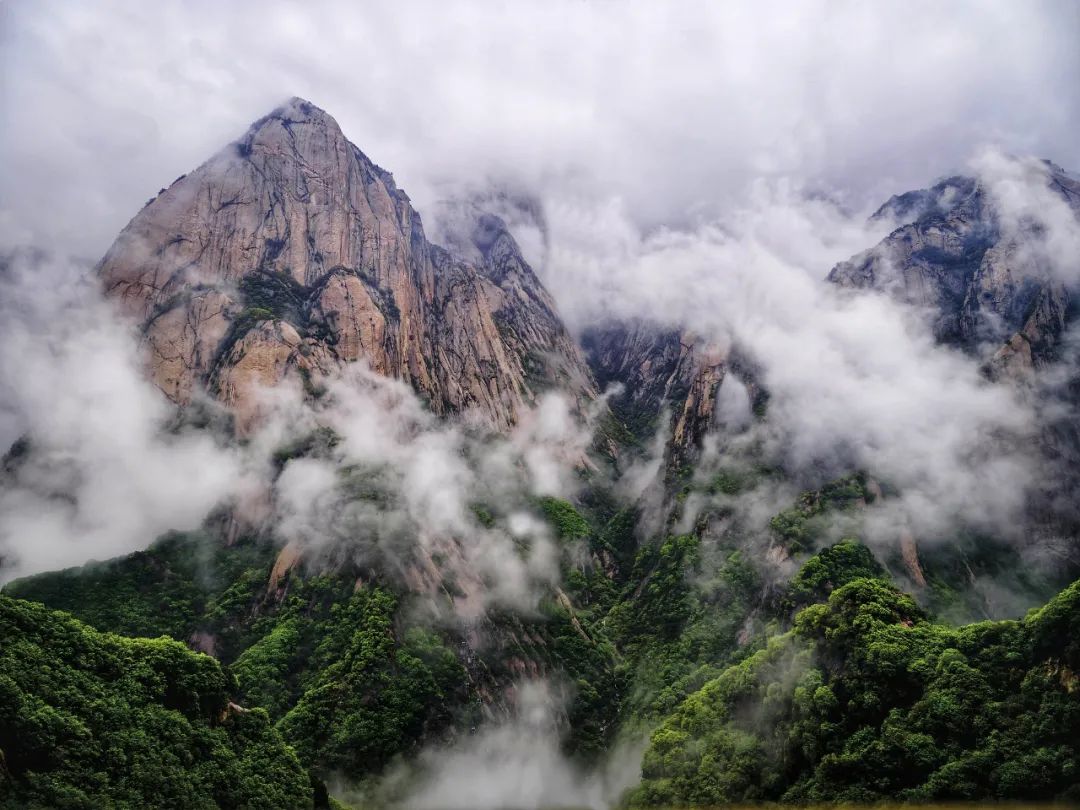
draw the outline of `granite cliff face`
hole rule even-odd
[[[873,216],[898,222],[900,226],[875,247],[840,264],[829,273],[828,280],[843,287],[877,290],[932,311],[934,333],[938,339],[977,353],[987,360],[991,376],[1024,376],[1056,359],[1059,341],[1076,307],[1076,292],[1052,267],[1046,256],[1046,227],[1035,219],[1010,217],[993,191],[978,179],[952,176],[930,188],[893,197]],[[1080,218],[1080,183],[1054,164],[1045,162],[1034,169],[1049,192]]]
[[[750,418],[749,408],[761,406],[765,395],[748,363],[731,347],[705,341],[685,330],[678,331],[643,322],[615,322],[585,331],[582,345],[599,386],[618,385],[622,388],[608,400],[613,413],[639,443],[647,443],[660,427],[666,431],[665,466],[668,478],[686,469],[696,461],[706,434],[721,427],[718,404],[721,387],[729,377],[745,387],[748,397],[746,419]]]
[[[108,295],[141,324],[152,380],[175,402],[186,405],[201,385],[234,410],[241,431],[257,419],[256,389],[295,375],[311,391],[341,364],[364,359],[375,371],[408,381],[437,414],[472,411],[497,430],[508,428],[544,388],[557,387],[582,400],[596,395],[591,377],[547,294],[498,218],[482,217],[474,224],[475,258],[471,262],[428,242],[418,214],[393,179],[346,139],[334,119],[311,103],[295,98],[251,126],[245,136],[160,193],[127,225],[98,268]]]

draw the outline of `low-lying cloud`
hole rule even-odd
[[[1077,146],[1080,13],[1070,3],[876,4],[873,9],[822,2],[762,9],[757,6],[608,7],[570,2],[494,9],[483,3],[448,6],[420,2],[357,10],[329,0],[304,10],[275,2],[208,7],[180,2],[93,10],[46,3],[4,8],[5,122],[0,141],[0,244],[47,244],[64,252],[99,254],[148,195],[202,161],[290,93],[308,97],[335,115],[351,140],[392,171],[425,212],[445,197],[497,189],[538,199],[542,217],[515,223],[569,324],[577,330],[607,316],[649,318],[742,346],[765,368],[772,449],[795,467],[838,459],[865,466],[902,489],[920,532],[941,533],[958,520],[1010,525],[1034,471],[1022,445],[1032,426],[1031,410],[1014,391],[986,385],[968,360],[932,344],[915,314],[874,296],[845,296],[819,281],[833,264],[877,242],[886,224],[866,225],[865,215],[890,194],[956,170],[984,143],[1080,165]],[[170,470],[213,454],[225,476],[163,506],[153,473],[132,484],[148,508],[130,510],[130,527],[101,538],[101,550],[123,550],[168,521],[188,526],[215,493],[231,497],[237,480],[262,475],[262,461],[240,460],[198,436],[149,437],[163,416],[144,394],[124,399],[138,428],[123,438]],[[991,177],[1007,216],[1057,210],[1015,190],[1025,187],[1023,172],[988,149],[974,167]],[[406,489],[422,493],[461,478],[452,466],[420,465]],[[435,513],[457,528],[471,519],[458,500],[434,497],[405,511]],[[81,472],[82,505],[123,476]],[[458,438],[425,432],[432,456],[452,458]],[[97,520],[80,505],[72,517],[81,537],[98,537]],[[516,448],[536,475],[547,464],[540,436],[530,449]],[[10,350],[11,379],[25,380],[26,361]],[[1075,247],[1065,230],[1066,238],[1047,247],[1055,257]],[[41,408],[29,382],[19,407]],[[119,455],[127,445],[109,438],[100,451]],[[299,463],[283,479],[303,489]]]
[[[410,769],[411,784],[405,789],[406,797],[393,803],[404,810],[533,810],[561,807],[600,810],[616,806],[625,791],[637,783],[644,739],[615,746],[598,766],[586,769],[565,758],[560,749],[559,715],[562,710],[558,690],[545,681],[520,682],[511,690],[514,700],[511,716],[487,726],[450,747],[428,749],[419,756],[417,765]]]
[[[926,321],[932,316],[882,295],[841,290],[822,281],[832,266],[881,240],[892,224],[868,219],[869,209],[853,214],[829,199],[787,184],[760,183],[750,203],[693,229],[663,229],[646,235],[636,228],[616,199],[594,207],[558,200],[547,209],[551,245],[544,274],[577,329],[607,318],[645,320],[739,348],[761,367],[761,381],[770,393],[767,425],[757,432],[771,456],[792,470],[864,468],[902,492],[901,513],[890,516],[893,533],[902,518],[920,538],[942,537],[963,524],[1002,533],[1019,532],[1028,486],[1039,478],[1039,467],[1031,447],[1037,419],[1025,391],[987,381],[973,357],[935,343]],[[1031,164],[984,151],[973,164],[1012,220],[1029,218],[1038,210],[1043,260],[1051,264],[1050,272],[1078,279],[1070,248],[1080,232],[1075,215],[1045,187],[1045,173],[1032,173]]]
[[[585,458],[597,409],[583,420],[557,392],[543,396],[508,436],[493,436],[468,414],[444,421],[428,411],[408,384],[372,373],[364,364],[352,364],[327,381],[324,394],[312,401],[295,380],[261,392],[261,424],[240,442],[179,420],[176,408],[146,379],[137,335],[102,296],[88,267],[37,255],[19,255],[6,263],[0,282],[0,363],[6,371],[0,394],[4,449],[23,437],[28,450],[10,461],[0,496],[0,579],[10,578],[142,550],[164,532],[196,530],[218,509],[229,509],[243,524],[301,552],[306,564],[352,562],[395,578],[419,593],[453,594],[452,609],[458,617],[475,618],[493,604],[529,612],[559,577],[559,550],[547,525],[535,517],[537,496],[572,496],[579,483],[574,471]]]
[[[573,471],[583,458],[593,434],[572,412],[568,401],[554,393],[545,396],[505,438],[468,428],[468,419],[440,420],[424,407],[406,383],[378,375],[359,364],[347,368],[315,403],[305,403],[298,392],[266,391],[269,406],[264,430],[281,438],[280,424],[288,424],[291,441],[320,428],[332,430],[333,447],[319,455],[288,459],[274,485],[276,512],[273,533],[317,558],[321,553],[346,554],[359,564],[395,573],[417,592],[439,592],[452,580],[455,612],[465,618],[477,618],[491,603],[526,611],[533,609],[544,589],[559,582],[559,550],[546,524],[536,519],[533,499],[540,496],[571,496],[578,486]]]
[[[210,433],[191,429],[167,430],[176,411],[145,379],[135,334],[119,321],[82,264],[23,254],[8,259],[0,273],[0,410],[4,417],[0,439],[5,451],[21,436],[29,439],[30,452],[13,462],[0,490],[0,579],[125,554],[145,547],[166,530],[194,530],[219,503],[243,491],[249,480],[239,450],[219,445]]]

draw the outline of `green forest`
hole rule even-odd
[[[268,588],[276,550],[251,537],[228,547],[208,534],[170,535],[130,557],[16,581],[3,590],[0,659],[0,774],[4,807],[329,807],[328,787],[347,774],[363,807],[379,805],[378,777],[426,747],[451,742],[482,722],[485,697],[514,680],[518,661],[569,684],[563,744],[565,756],[587,768],[621,739],[648,736],[640,784],[623,799],[630,806],[699,806],[767,802],[794,804],[900,801],[1080,800],[1080,581],[1019,619],[956,624],[934,614],[957,605],[946,565],[919,602],[897,587],[888,565],[855,539],[820,546],[816,528],[828,514],[856,508],[866,480],[856,474],[805,493],[773,519],[771,532],[804,560],[791,580],[767,586],[739,548],[705,548],[697,531],[640,544],[633,538],[638,516],[597,492],[585,503],[539,498],[533,506],[567,550],[562,581],[532,618],[494,611],[483,620],[488,643],[470,653],[459,628],[425,621],[409,591],[344,564],[321,571],[299,567]],[[188,649],[197,638],[212,639],[214,657]],[[706,489],[733,488],[729,477],[719,476]]]

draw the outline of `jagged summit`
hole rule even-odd
[[[325,137],[344,141],[345,137],[337,121],[326,111],[299,97],[293,97],[252,123],[241,138],[236,141],[236,151],[243,157],[247,157],[256,146],[263,146],[274,142],[275,137],[283,137],[295,140],[297,128],[309,128],[321,131]]]
[[[899,226],[878,245],[832,268],[827,280],[843,287],[874,289],[935,312],[934,331],[939,339],[985,355],[992,373],[1022,374],[1054,360],[1078,293],[1053,272],[1045,254],[1044,226],[1025,215],[1016,223],[1017,214],[1003,211],[1001,200],[976,177],[949,177],[928,188],[894,196],[873,216],[892,220]],[[1018,162],[1017,167],[1045,183],[1048,201],[1060,200],[1080,220],[1080,182],[1051,160]]]
[[[293,118],[305,117],[325,119],[336,124],[335,119],[327,112],[310,101],[299,96],[292,96],[270,114],[278,114]]]
[[[326,111],[308,100],[298,96],[292,96],[287,100],[261,118],[257,119],[249,128],[249,132],[260,128],[273,119],[297,123],[321,123],[340,130],[336,120]]]
[[[294,97],[254,123],[239,140],[162,192],[130,222],[98,266],[106,291],[142,324],[152,378],[169,397],[184,405],[200,384],[237,412],[241,427],[255,419],[252,390],[297,374],[310,388],[343,364],[364,358],[376,371],[408,381],[440,413],[475,409],[497,428],[509,427],[545,387],[559,386],[575,397],[595,395],[590,375],[547,294],[506,230],[498,231],[475,260],[466,261],[428,242],[419,214],[389,174],[346,139],[334,118],[308,101]]]
[[[253,150],[257,148],[271,148],[283,138],[302,153],[316,144],[317,139],[324,139],[336,144],[340,142],[344,150],[352,152],[375,171],[394,191],[408,199],[404,191],[396,187],[391,173],[375,163],[361,150],[347,139],[337,121],[331,114],[309,101],[298,96],[294,96],[266,115],[253,122],[245,133],[235,144],[236,151],[244,158]],[[305,130],[312,130],[307,136],[303,134]]]
[[[940,213],[953,207],[976,191],[977,182],[974,178],[962,176],[952,176],[938,182],[930,188],[911,191],[895,195],[885,202],[871,217],[872,221],[887,220],[899,225],[909,223],[936,212]]]

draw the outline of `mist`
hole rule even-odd
[[[450,612],[453,617],[475,619],[492,603],[528,612],[559,578],[559,552],[547,526],[534,516],[536,496],[572,497],[579,484],[574,474],[593,437],[590,419],[582,420],[558,393],[547,394],[507,437],[493,435],[468,413],[446,421],[436,418],[407,384],[374,374],[361,362],[328,379],[325,394],[313,402],[294,379],[258,393],[260,422],[242,442],[184,423],[175,407],[145,378],[138,335],[101,295],[87,266],[42,255],[16,255],[4,266],[0,284],[0,360],[5,371],[0,393],[4,448],[15,446],[0,494],[0,574],[3,580],[139,551],[164,532],[197,530],[220,508],[252,528],[300,551],[311,566],[343,558],[382,571],[420,593],[438,593],[451,575],[459,592]],[[315,455],[275,460],[321,430],[333,446]],[[481,525],[475,508],[491,509],[497,525]],[[220,408],[206,398],[203,408]]]
[[[357,363],[329,382],[327,393],[314,403],[305,401],[299,386],[265,392],[266,420],[260,434],[275,437],[268,446],[280,447],[322,428],[332,431],[333,447],[324,453],[287,460],[273,484],[273,532],[280,542],[291,544],[316,566],[325,555],[340,564],[342,554],[362,567],[389,573],[416,593],[441,596],[447,580],[454,581],[453,617],[475,621],[493,604],[530,614],[546,591],[558,583],[560,551],[547,525],[536,517],[533,499],[542,496],[573,497],[580,484],[574,474],[592,438],[591,426],[576,417],[564,397],[548,393],[505,438],[478,428],[468,415],[443,421],[433,416],[407,384],[383,377]],[[477,509],[486,510],[491,518],[481,522]]]
[[[225,510],[315,571],[348,562],[380,573],[427,605],[425,620],[465,627],[498,609],[533,618],[560,583],[565,550],[535,509],[538,496],[576,497],[581,485],[605,402],[580,415],[559,393],[546,394],[505,436],[484,431],[470,413],[437,419],[409,386],[355,364],[328,378],[318,398],[293,381],[261,393],[258,424],[241,440],[191,426],[145,377],[140,334],[100,294],[92,268],[130,217],[163,186],[200,164],[288,96],[306,97],[336,118],[347,137],[407,189],[433,239],[452,239],[461,201],[499,209],[575,335],[601,323],[645,321],[745,355],[770,395],[765,417],[755,419],[744,383],[728,374],[702,464],[715,466],[749,443],[800,481],[861,469],[896,492],[848,525],[879,550],[907,530],[929,545],[971,528],[1022,544],[1029,494],[1055,474],[1037,454],[1041,409],[1029,387],[991,382],[975,357],[935,342],[928,313],[881,295],[845,291],[823,280],[834,265],[874,246],[900,223],[870,216],[889,197],[958,172],[977,177],[997,204],[1004,234],[1025,234],[1029,262],[1065,285],[1080,284],[1080,226],[1073,211],[1045,187],[1037,157],[1080,168],[1080,6],[1066,1],[835,3],[729,5],[559,2],[508,6],[414,2],[364,7],[327,0],[300,9],[286,2],[105,2],[92,8],[47,0],[0,7],[0,255],[10,256],[0,271],[0,453],[13,449],[0,476],[0,581],[141,550],[167,531],[194,531]],[[585,770],[563,757],[557,679],[514,685],[514,711],[451,743],[425,749],[406,787],[408,808],[610,806],[637,780],[640,745],[617,750],[599,769]],[[659,511],[668,412],[649,443],[610,484],[625,499]],[[788,576],[794,562],[764,555],[768,519],[797,492],[790,481],[748,494],[738,505],[771,576]],[[692,495],[673,530],[690,530],[706,499]],[[285,453],[315,434],[326,439],[316,453]],[[205,392],[196,402],[221,416]]]
[[[242,493],[251,481],[238,450],[218,444],[209,432],[169,428],[176,415],[174,407],[144,378],[136,336],[102,298],[85,265],[39,255],[20,254],[9,258],[0,271],[0,410],[5,453],[22,436],[29,441],[29,452],[13,461],[0,490],[0,579],[126,554],[146,547],[152,539],[169,530],[195,530],[215,507]]]
[[[519,810],[542,810],[554,807],[574,807],[602,810],[615,806],[627,789],[637,783],[644,740],[628,740],[617,746],[597,765],[589,769],[575,764],[562,755],[559,725],[560,699],[559,690],[545,681],[525,681],[512,686],[513,707],[510,715],[453,746],[427,749],[419,756],[417,765],[407,772],[391,775],[382,788],[385,792],[406,794],[391,805],[410,810],[499,810],[504,807]],[[476,774],[486,774],[480,781]]]
[[[664,230],[645,238],[637,235],[617,209],[608,209],[582,229],[580,212],[555,210],[551,218],[553,254],[548,263],[578,290],[570,317],[582,324],[607,316],[646,319],[728,345],[736,343],[762,367],[763,383],[771,395],[764,438],[771,454],[791,467],[864,468],[899,488],[919,533],[940,536],[964,521],[991,527],[1014,524],[1033,465],[1023,446],[1033,427],[1032,413],[1016,390],[987,383],[972,358],[934,343],[924,314],[879,295],[850,294],[822,281],[833,264],[880,240],[891,229],[888,223],[867,223],[866,212],[851,215],[831,201],[810,196],[796,187],[761,183],[752,204],[692,230]],[[603,252],[590,246],[597,238],[606,243]]]

